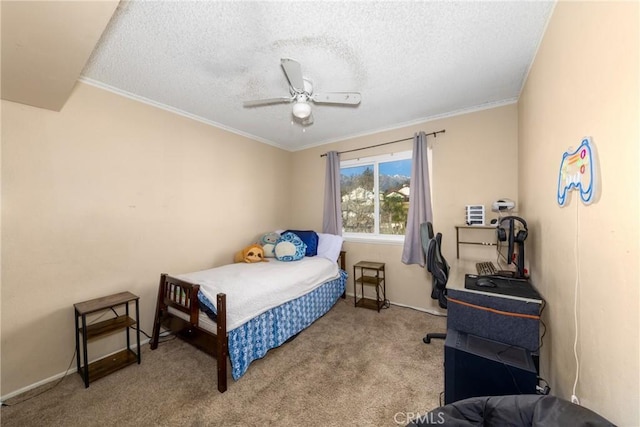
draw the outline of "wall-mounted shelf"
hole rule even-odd
[[[469,240],[461,241],[459,235],[460,229],[471,230],[469,229],[484,230],[496,230],[496,225],[456,225],[456,258],[460,258],[459,257],[460,244],[469,245],[496,246],[497,246],[497,238],[495,235],[493,240],[489,242],[483,241],[467,241]]]

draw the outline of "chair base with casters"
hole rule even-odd
[[[430,229],[429,233],[423,232],[429,228],[430,223],[425,223],[425,227],[421,229],[422,246],[426,256],[426,261],[425,266],[428,272],[430,272],[432,277],[432,285],[431,298],[437,300],[440,308],[447,309],[447,293],[446,286],[448,279],[450,267],[442,255],[441,249],[442,233],[437,233],[434,238],[429,239],[427,236],[433,233]],[[428,333],[423,339],[424,343],[429,344],[432,339],[446,339],[446,333]]]
[[[427,344],[431,343],[431,339],[441,339],[445,340],[446,338],[446,333],[429,333],[423,338],[423,342]]]

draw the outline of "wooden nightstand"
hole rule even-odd
[[[365,261],[361,261],[354,265],[354,303],[356,307],[363,307],[371,309],[375,309],[379,312],[381,308],[385,305],[386,299],[386,276],[384,263]],[[364,297],[364,285],[370,285],[375,286],[376,296],[375,300]],[[358,300],[357,285],[360,284],[361,292],[361,298]],[[360,269],[359,276],[357,273],[357,269]]]
[[[140,345],[140,330],[136,327],[137,348],[135,352],[131,349],[129,333],[129,327],[136,325],[139,319],[139,297],[129,292],[120,293],[74,304],[75,313],[77,370],[82,377],[86,388],[90,382],[103,377],[133,363],[141,364]],[[120,331],[126,331],[126,349],[88,364],[87,342],[108,335]],[[91,325],[87,325],[86,317],[88,314],[114,309],[120,306],[125,306],[125,315],[120,315]],[[129,316],[129,305],[135,301],[135,319]],[[81,367],[80,336],[82,335],[82,365]],[[79,318],[83,320],[79,326]]]

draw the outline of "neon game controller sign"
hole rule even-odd
[[[574,190],[578,191],[581,199],[587,205],[595,201],[597,186],[595,150],[590,137],[585,137],[578,148],[574,151],[568,151],[563,154],[558,177],[557,196],[557,201],[560,206],[564,206],[569,199],[570,191]]]

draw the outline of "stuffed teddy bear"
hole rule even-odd
[[[270,232],[264,234],[260,239],[260,244],[262,245],[264,252],[264,256],[268,258],[275,258],[274,249],[277,242],[280,237],[280,234],[276,232]]]
[[[235,254],[234,258],[234,262],[237,263],[243,262],[247,263],[264,262],[269,262],[264,256],[264,251],[261,245],[257,244],[253,244],[248,246]]]

